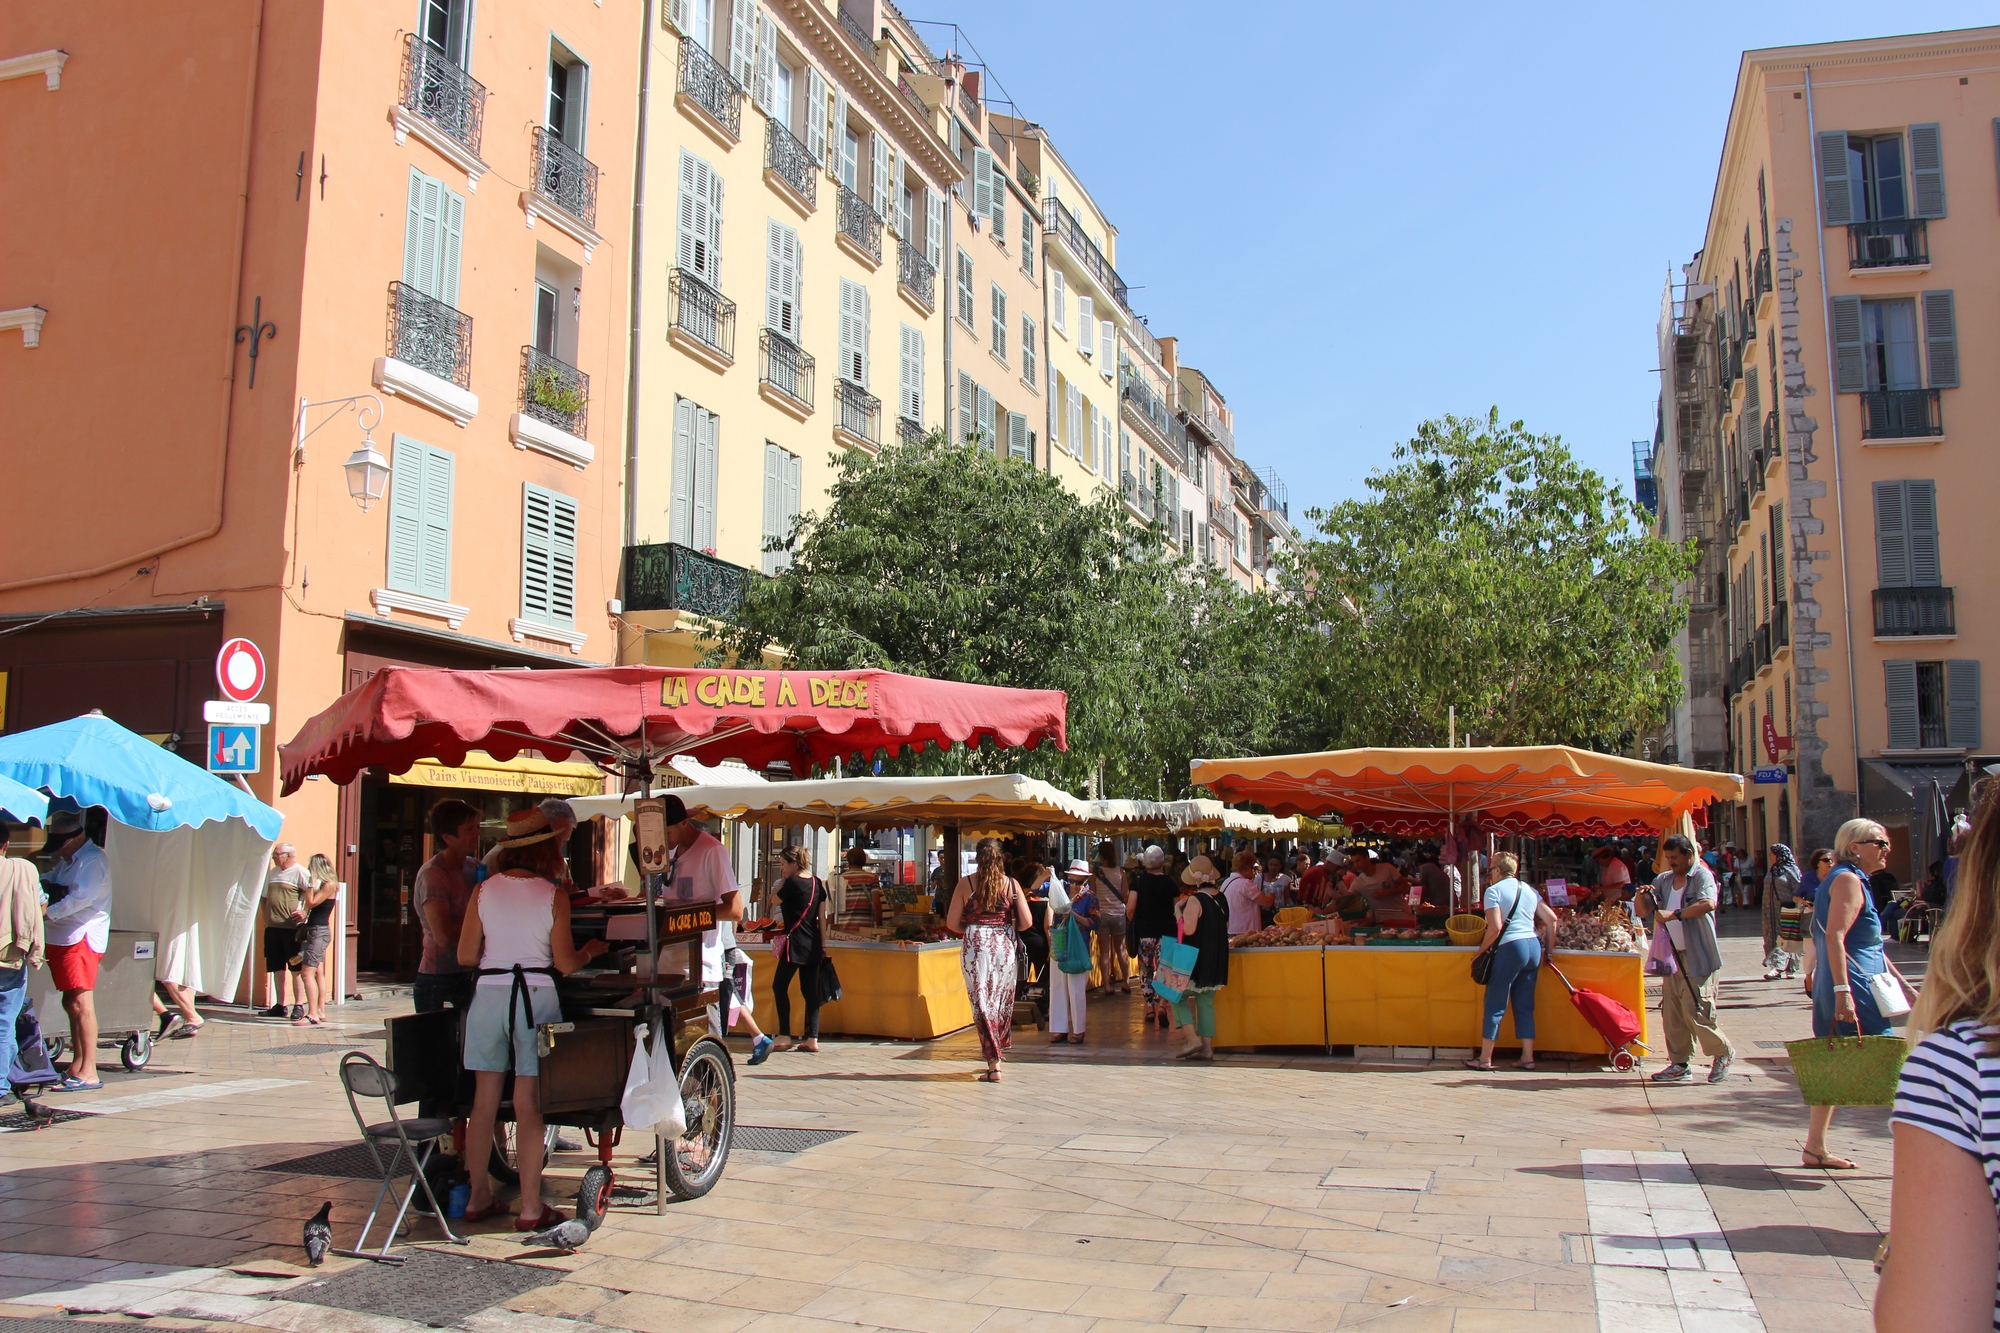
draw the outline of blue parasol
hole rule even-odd
[[[17,823],[40,825],[45,824],[49,808],[49,798],[16,780],[0,773],[0,816]]]
[[[103,806],[113,820],[133,828],[159,832],[238,817],[268,841],[278,837],[283,815],[244,791],[98,713],[93,712],[60,723],[0,737],[0,776],[28,788],[43,788],[82,807]],[[0,804],[7,804],[8,790],[0,790]]]

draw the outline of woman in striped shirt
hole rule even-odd
[[[1933,942],[1928,975],[1908,1028],[1915,1044],[1903,1069],[1894,1108],[1893,1242],[1878,1289],[1875,1316],[1880,1333],[1953,1333],[2000,1328],[2000,1113],[2000,782],[1986,785],[1961,864],[1953,908]]]

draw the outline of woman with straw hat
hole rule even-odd
[[[1218,870],[1206,855],[1196,855],[1182,873],[1183,882],[1193,890],[1176,903],[1176,922],[1181,940],[1197,949],[1197,960],[1190,972],[1190,985],[1172,1007],[1177,1027],[1191,1030],[1191,1040],[1177,1058],[1212,1062],[1215,1030],[1213,994],[1228,982],[1229,910],[1223,901]]]

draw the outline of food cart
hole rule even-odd
[[[1227,800],[1255,802],[1280,815],[1336,816],[1347,826],[1403,837],[1442,836],[1472,825],[1479,833],[1530,836],[1658,836],[1701,814],[1710,802],[1740,800],[1741,778],[1556,746],[1499,748],[1375,749],[1193,762],[1192,779]],[[1482,995],[1468,975],[1472,946],[1401,939],[1319,947],[1321,1045],[1394,1048],[1463,1047],[1477,1040]],[[1233,950],[1230,985],[1217,997],[1218,1046],[1310,1044],[1310,1017],[1310,948]],[[1562,968],[1575,982],[1615,998],[1645,1020],[1643,957],[1638,951],[1570,951],[1557,949]],[[1537,993],[1538,1047],[1594,1052],[1605,1044],[1569,1003],[1560,981],[1545,971]],[[1511,1013],[1501,1028],[1501,1045],[1513,1041]]]
[[[795,771],[954,744],[1066,745],[1063,694],[959,684],[878,672],[735,671],[642,666],[563,670],[473,671],[387,667],[311,719],[279,753],[285,794],[316,774],[344,784],[375,766],[399,774],[423,759],[459,766],[476,749],[502,762],[532,751],[550,762],[592,759],[618,777],[627,791],[650,792],[658,769],[682,754],[711,765],[732,758],[759,769],[782,760]],[[596,1135],[600,1161],[587,1175],[577,1203],[581,1213],[602,1212],[612,1190],[611,1156],[623,1127],[619,1106],[639,1024],[654,1042],[668,1040],[688,1112],[688,1129],[671,1143],[659,1141],[656,1194],[662,1212],[670,1194],[690,1198],[710,1190],[724,1171],[735,1123],[734,1070],[726,1049],[706,1033],[705,1009],[716,997],[700,983],[700,935],[714,926],[717,903],[667,901],[653,875],[635,903],[588,899],[572,911],[577,932],[631,940],[630,956],[565,977],[559,987],[565,1018],[537,1033],[549,1063],[538,1083],[549,1123],[577,1125]],[[389,1051],[403,1101],[463,1086],[455,1013],[391,1020]],[[686,963],[677,968],[668,952],[684,946]]]
[[[988,833],[1069,830],[1090,826],[1090,805],[1041,780],[1013,774],[950,777],[861,777],[673,789],[693,814],[753,823],[838,829],[939,827],[963,837]],[[824,941],[841,979],[843,997],[821,1009],[820,1032],[919,1040],[941,1036],[969,1025],[973,1018],[961,971],[960,943],[956,939],[878,940],[836,930]],[[773,966],[767,942],[741,935],[738,942],[752,960],[752,990],[759,1012],[771,1012]],[[573,803],[580,818],[620,816],[630,811],[637,794],[579,799]]]

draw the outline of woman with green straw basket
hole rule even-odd
[[[1976,813],[1957,873],[1952,905],[1933,939],[1925,984],[1908,1027],[1913,1046],[1902,1069],[1893,1110],[1894,1156],[1890,1238],[1884,1240],[1876,1260],[1882,1275],[1876,1296],[1875,1327],[1883,1333],[1945,1333],[2000,1328],[2000,1117],[2000,783],[1987,780],[1975,789]]]

